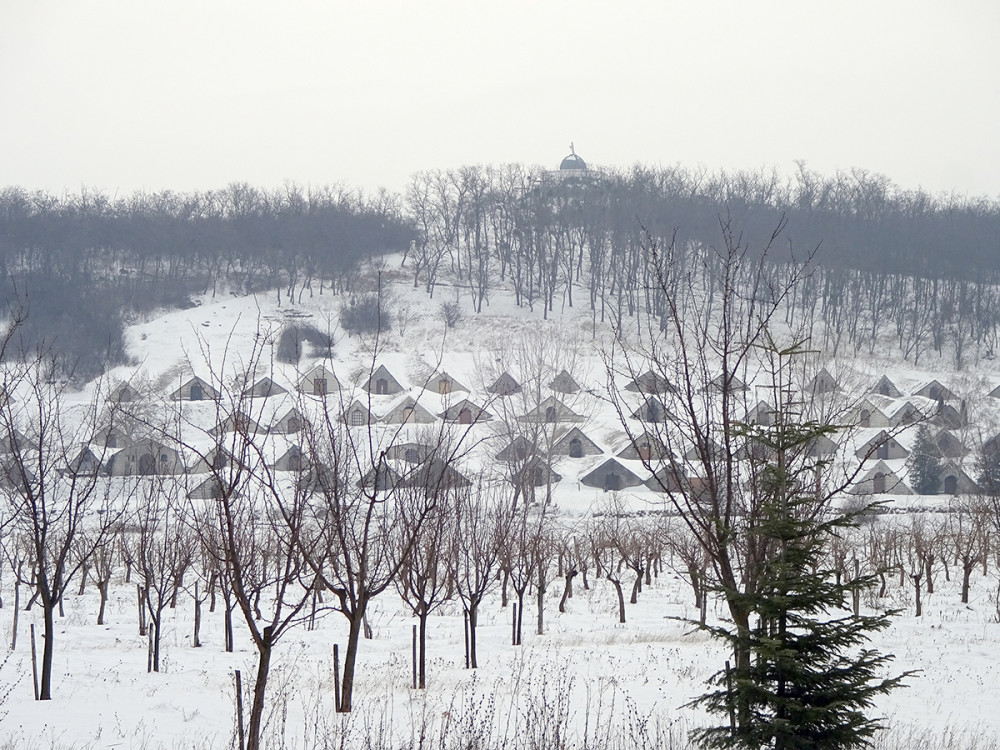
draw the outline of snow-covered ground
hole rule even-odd
[[[556,611],[562,587],[558,578],[549,588],[545,605],[546,633],[534,636],[534,606],[526,607],[523,647],[510,646],[511,614],[494,591],[483,607],[479,632],[480,668],[465,670],[461,608],[453,602],[430,619],[428,689],[412,690],[410,653],[413,618],[393,590],[380,595],[369,618],[374,637],[361,643],[354,713],[334,713],[332,644],[347,642],[347,621],[329,612],[310,630],[301,625],[278,643],[272,665],[265,747],[362,747],[365,736],[381,747],[560,747],[651,747],[682,746],[686,731],[706,718],[686,705],[728,658],[721,646],[679,620],[697,617],[688,585],[667,569],[627,609],[627,624],[617,623],[617,600],[609,582],[591,578],[589,591],[578,577],[565,615]],[[203,648],[191,648],[192,602],[187,596],[165,617],[163,672],[146,672],[146,640],[137,634],[135,588],[122,583],[118,574],[105,626],[95,625],[98,602],[95,587],[65,600],[65,616],[58,620],[52,702],[33,701],[29,626],[41,633],[40,609],[21,613],[16,648],[0,670],[0,737],[16,748],[230,748],[235,728],[234,671],[240,669],[246,690],[252,685],[257,653],[237,616],[236,652],[223,651],[221,605],[202,624]],[[443,286],[431,301],[404,278],[393,287],[397,321],[376,357],[434,414],[447,407],[451,398],[423,392],[422,383],[442,369],[470,390],[456,395],[480,400],[498,370],[521,368],[533,342],[542,341],[556,361],[572,361],[583,392],[567,398],[567,405],[587,418],[584,429],[604,455],[562,460],[555,468],[564,478],[554,487],[554,514],[570,526],[606,504],[608,494],[579,480],[621,447],[622,427],[606,396],[609,381],[599,354],[609,333],[583,309],[528,312],[498,292],[482,316],[468,311],[466,298]],[[960,604],[955,568],[949,582],[938,568],[935,594],[923,594],[923,617],[914,617],[911,584],[894,579],[886,606],[903,609],[889,630],[875,635],[874,646],[897,656],[892,671],[919,670],[901,690],[879,700],[877,711],[891,729],[879,740],[883,747],[992,747],[1000,745],[1000,626],[997,622],[997,565],[991,560],[987,576],[977,570],[970,604]],[[239,374],[256,343],[273,341],[285,322],[304,322],[335,333],[334,358],[326,362],[348,389],[357,387],[373,363],[365,341],[337,333],[336,312],[342,300],[327,294],[280,308],[272,298],[217,297],[191,310],[170,312],[133,326],[128,335],[135,366],[117,368],[108,379],[148,383],[164,397],[193,375]],[[984,397],[973,403],[984,435],[996,421],[992,402],[984,396],[1000,379],[991,363],[957,376],[929,359],[926,371],[884,358],[840,363],[833,376],[872,383],[884,372],[905,390],[934,378]],[[321,358],[306,356],[298,367],[272,365],[266,345],[261,373],[290,388]],[[8,569],[0,575],[0,634],[9,646],[12,629],[12,585]],[[466,306],[463,320],[449,330],[436,310],[441,301],[457,298]],[[633,509],[662,509],[662,497],[641,487],[624,493]],[[892,500],[900,511],[939,504],[939,499],[910,496]],[[209,428],[214,412],[186,405],[193,423]],[[373,397],[373,407],[384,414],[402,397]],[[83,403],[93,396],[93,384],[73,397]],[[722,617],[722,605],[714,601],[708,617]],[[261,407],[270,419],[285,407]],[[904,514],[881,521],[906,524]],[[483,424],[476,439],[494,434]]]

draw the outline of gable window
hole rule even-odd
[[[203,400],[204,396],[204,392],[202,387],[199,383],[195,383],[191,385],[190,392],[190,401],[198,401]]]
[[[328,392],[328,386],[327,379],[323,377],[318,377],[313,379],[313,395],[320,396],[325,396]]]
[[[354,409],[351,413],[350,418],[350,422],[351,426],[360,426],[364,425],[365,421],[364,414],[361,409]]]
[[[384,378],[379,378],[376,382],[376,386],[375,391],[377,395],[386,395],[388,392],[388,381]]]
[[[545,412],[545,422],[549,423],[553,423],[557,421],[557,409],[553,406],[547,406]]]
[[[569,456],[572,458],[580,458],[584,455],[582,442],[579,438],[575,437],[569,442]]]

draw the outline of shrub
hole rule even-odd
[[[376,293],[368,293],[353,298],[341,308],[339,318],[341,326],[350,334],[359,333],[374,333],[390,329],[392,322],[392,316],[384,299]]]

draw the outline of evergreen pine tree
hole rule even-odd
[[[823,465],[802,449],[832,429],[813,422],[793,424],[780,421],[771,428],[746,426],[748,436],[768,447],[770,458],[760,471],[757,491],[762,493],[759,516],[748,541],[763,549],[758,590],[744,594],[760,625],[748,633],[722,626],[709,629],[736,648],[748,648],[752,655],[750,669],[743,673],[724,670],[712,678],[716,689],[693,702],[729,719],[725,724],[696,731],[693,738],[707,748],[773,748],[781,750],[816,748],[850,748],[867,746],[881,724],[867,715],[875,697],[897,687],[905,675],[886,679],[878,677],[892,657],[866,647],[870,634],[888,627],[892,612],[858,616],[844,609],[853,592],[872,586],[874,575],[838,582],[834,572],[824,567],[826,545],[830,538],[852,524],[853,515],[823,512],[816,502],[814,477]],[[740,592],[724,591],[725,596],[738,596]]]
[[[942,471],[941,456],[940,450],[934,441],[927,425],[921,425],[918,430],[915,442],[907,464],[911,486],[917,494],[926,495],[937,494],[940,488]]]

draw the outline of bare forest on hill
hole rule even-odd
[[[517,305],[550,314],[566,307],[588,306],[596,322],[637,326],[640,312],[656,314],[664,302],[651,291],[656,271],[645,250],[652,245],[677,247],[680,266],[690,258],[711,259],[721,224],[740,227],[741,241],[761,246],[780,223],[782,237],[770,247],[769,266],[775,285],[795,276],[807,259],[814,270],[793,288],[786,311],[788,322],[804,322],[816,342],[835,355],[891,349],[916,365],[929,350],[950,358],[957,370],[976,358],[994,356],[998,343],[997,273],[1000,268],[1000,207],[994,200],[901,189],[884,176],[857,169],[824,177],[801,164],[790,180],[773,171],[712,173],[680,167],[552,172],[515,164],[417,172],[403,194],[362,192],[343,187],[261,189],[244,183],[197,193],[158,192],[116,196],[88,189],[60,196],[10,187],[0,190],[0,259],[4,297],[10,307],[30,307],[19,333],[19,352],[50,351],[54,375],[84,380],[127,360],[122,331],[131,318],[157,308],[188,307],[199,294],[268,292],[293,305],[305,294],[354,294],[372,291],[359,282],[364,262],[400,252],[415,285],[433,296],[440,285],[457,286],[469,295],[470,312],[481,312],[498,289],[513,293]]]

